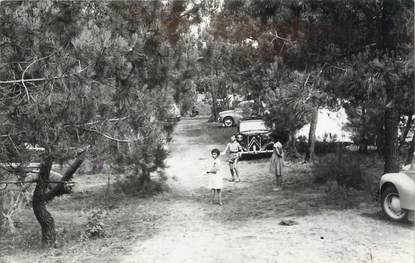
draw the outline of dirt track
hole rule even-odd
[[[286,187],[282,192],[272,192],[272,178],[267,173],[267,160],[244,161],[240,164],[242,183],[233,183],[225,180],[224,189],[224,206],[211,205],[208,201],[209,190],[204,188],[206,179],[203,175],[203,170],[211,148],[216,147],[223,149],[225,145],[212,140],[203,130],[205,120],[182,120],[177,127],[171,147],[172,154],[168,160],[168,169],[169,183],[172,189],[167,214],[159,227],[160,232],[150,239],[139,241],[132,247],[130,253],[121,260],[125,263],[132,262],[267,262],[381,262],[389,263],[414,262],[414,233],[410,226],[393,224],[379,218],[377,204],[363,202],[358,209],[334,209],[323,205],[323,191],[309,185],[307,180],[301,180],[308,175],[306,170],[293,166],[287,168]],[[291,219],[297,221],[298,225],[286,226],[278,225],[282,219]]]

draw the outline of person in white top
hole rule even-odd
[[[238,167],[238,161],[241,155],[242,149],[241,145],[236,141],[236,136],[232,135],[230,139],[231,141],[227,144],[225,149],[223,152],[225,155],[228,151],[229,152],[229,156],[228,161],[232,178],[231,181],[241,182],[240,181]]]
[[[220,152],[218,149],[214,149],[211,151],[212,159],[209,164],[207,171],[208,177],[209,175],[208,182],[208,188],[210,188],[212,192],[212,203],[216,202],[215,201],[215,197],[217,194],[218,200],[218,204],[222,206],[222,198],[221,191],[223,187],[223,182],[222,175],[220,169],[220,162],[219,158]]]

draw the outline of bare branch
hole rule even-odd
[[[312,73],[309,73],[304,83],[304,89],[306,87],[311,74]]]
[[[97,124],[101,124],[107,122],[116,122],[124,120],[125,120],[129,117],[126,116],[126,117],[115,118],[99,120],[86,123],[82,124],[76,124],[72,125],[68,124],[64,126],[73,126],[77,127],[82,126],[88,126]]]
[[[272,36],[274,38],[270,41],[272,42],[277,41],[275,40],[279,39],[284,41],[284,44],[287,43],[289,43],[291,46],[293,43],[293,41],[287,38],[282,37],[278,35],[278,31],[276,30],[275,29],[274,33],[267,33],[267,34]]]
[[[21,77],[21,81],[25,89],[26,94],[28,101],[29,103],[30,101],[30,96],[27,86],[26,86],[24,78],[25,74],[30,67],[38,61],[40,60],[35,59],[34,61],[27,66],[23,72]]]
[[[140,140],[139,138],[133,139],[123,139],[115,138],[111,136],[104,133],[100,132],[96,130],[83,128],[86,131],[93,132],[101,136],[113,141],[123,143],[128,143],[135,142]]]
[[[1,180],[0,185],[17,184],[27,184],[36,183],[39,181],[37,180],[30,180],[28,181],[2,181]],[[46,183],[63,184],[74,184],[74,182],[62,181],[45,181]]]
[[[36,82],[47,81],[52,80],[65,78],[77,75],[84,71],[88,66],[75,73],[71,74],[65,74],[61,76],[54,77],[48,78],[41,78],[23,79],[14,80],[2,81],[0,79],[0,84],[13,84],[25,82]]]

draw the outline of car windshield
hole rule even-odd
[[[259,121],[251,121],[241,122],[240,125],[239,130],[240,132],[259,131],[270,130],[265,124],[265,122],[261,120],[257,120]]]

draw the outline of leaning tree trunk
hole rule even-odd
[[[35,188],[32,202],[32,206],[35,216],[41,227],[42,235],[42,246],[46,247],[50,247],[55,245],[56,239],[56,233],[54,219],[48,211],[46,207],[47,201],[45,198],[45,195],[47,190],[50,173],[52,165],[52,161],[46,160],[48,161],[43,161],[40,165],[40,169],[38,177],[38,181]]]
[[[384,168],[384,172],[387,173],[399,172],[399,157],[398,148],[399,144],[398,137],[398,133],[399,121],[400,115],[397,109],[393,106],[394,107],[387,108],[385,112],[385,133],[384,154],[385,164]]]
[[[41,162],[36,186],[33,195],[32,206],[35,216],[41,226],[42,236],[42,245],[45,247],[50,247],[55,245],[56,241],[56,233],[54,220],[52,216],[48,211],[46,207],[47,203],[56,197],[68,193],[64,183],[72,179],[74,174],[83,162],[85,151],[82,151],[77,158],[68,168],[61,179],[61,182],[48,191],[48,188],[50,173],[52,166],[52,161],[48,160],[45,160]]]
[[[312,117],[310,125],[309,135],[308,142],[308,147],[306,155],[305,161],[309,161],[314,159],[314,155],[316,136],[316,130],[318,119],[318,108],[316,107],[313,111]]]

